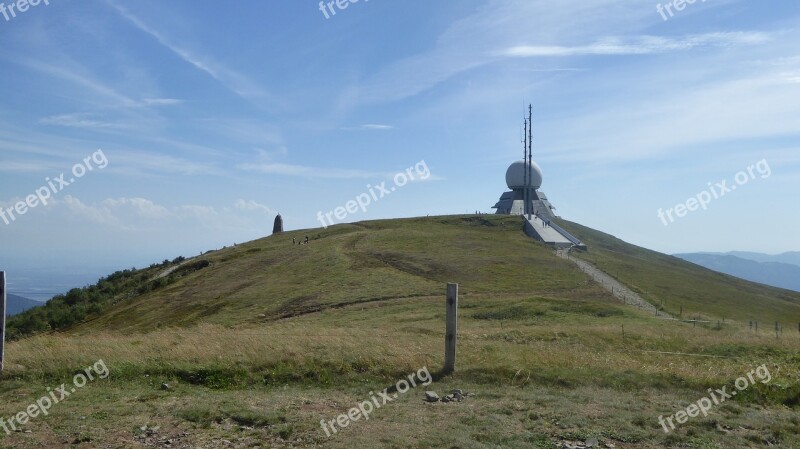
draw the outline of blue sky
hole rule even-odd
[[[412,182],[343,221],[488,211],[504,190],[505,168],[522,154],[519,138],[524,103],[535,104],[534,156],[544,172],[543,188],[563,217],[615,235],[630,242],[664,252],[749,250],[772,253],[800,249],[798,194],[800,166],[800,3],[790,0],[764,2],[721,0],[692,3],[666,20],[657,12],[658,1],[626,0],[466,0],[453,2],[362,0],[326,19],[315,0],[213,2],[191,1],[49,0],[0,22],[0,72],[0,208],[9,208],[101,149],[109,165],[97,168],[8,224],[0,220],[0,268],[8,270],[50,270],[94,276],[114,269],[197,253],[270,234],[275,213],[281,212],[289,229],[321,226],[316,213],[330,211],[423,160],[431,176]],[[719,182],[760,161],[766,161],[772,171],[664,227],[656,211],[671,208]]]

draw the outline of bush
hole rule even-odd
[[[162,269],[160,265],[153,264],[150,269],[138,270],[134,268],[118,271],[104,278],[99,279],[95,285],[72,289],[64,295],[56,295],[43,306],[34,308],[9,318],[7,325],[7,335],[9,340],[16,340],[48,331],[62,331],[82,322],[89,318],[100,314],[117,301],[133,297],[167,285],[175,278],[151,280]],[[190,266],[191,267],[185,274],[210,265],[208,261],[201,261]],[[184,261],[183,256],[174,261]],[[164,264],[173,263],[165,259]]]

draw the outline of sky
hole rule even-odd
[[[533,104],[534,158],[545,173],[542,188],[563,218],[615,235],[628,242],[666,253],[739,250],[772,253],[800,250],[798,194],[800,165],[800,3],[795,0],[754,1],[712,0],[676,6],[665,0],[461,0],[448,2],[372,0],[330,2],[287,0],[221,2],[201,1],[42,0],[28,8],[0,0],[0,74],[0,270],[9,271],[10,289],[43,297],[71,282],[87,283],[115,270],[198,253],[270,235],[275,214],[281,213],[287,229],[315,228],[334,223],[388,218],[488,212],[505,190],[505,168],[522,155],[521,128],[526,104]]]

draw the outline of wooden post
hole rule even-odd
[[[446,330],[445,353],[445,363],[443,373],[448,374],[453,373],[455,369],[457,336],[457,320],[458,298],[458,283],[447,283],[446,313]]]
[[[0,373],[2,373],[4,369],[5,355],[4,356],[5,334],[5,325],[7,309],[6,296],[6,285],[5,272],[0,271]]]

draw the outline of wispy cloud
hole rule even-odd
[[[372,130],[389,130],[394,129],[394,127],[389,125],[377,124],[367,124],[359,126],[361,129]]]
[[[487,0],[471,14],[451,23],[439,36],[429,50],[397,60],[366,77],[358,86],[349,86],[346,90],[349,103],[370,103],[402,100],[430,89],[456,76],[504,59],[502,51],[519,45],[521,36],[526,36],[526,40],[538,42],[542,45],[556,45],[561,42],[577,42],[583,39],[589,40],[613,30],[623,34],[641,28],[640,18],[646,14],[653,15],[652,11],[640,7],[640,0],[596,0],[590,3],[583,0],[560,0],[557,7],[547,2],[526,0]]]
[[[588,45],[568,47],[564,46],[543,46],[529,45],[512,47],[499,52],[500,57],[555,57],[601,55],[641,55],[679,51],[685,51],[703,47],[739,45],[750,45],[761,44],[769,41],[770,35],[763,33],[730,32],[732,33],[712,33],[675,38],[668,38],[656,36],[638,36],[626,38],[618,37],[610,37]]]
[[[51,214],[61,214],[65,212],[75,220],[89,222],[124,231],[158,230],[165,226],[169,229],[176,229],[175,226],[186,224],[196,227],[217,229],[240,226],[264,213],[269,214],[274,213],[270,208],[253,200],[238,199],[231,207],[216,208],[212,206],[192,204],[167,207],[145,198],[137,197],[110,198],[94,203],[87,203],[72,195],[67,195],[62,199],[52,200],[47,208]]]
[[[682,86],[681,90],[669,90],[647,98],[637,98],[628,102],[624,108],[590,110],[580,116],[573,117],[569,128],[554,132],[554,139],[545,155],[546,159],[572,161],[628,160],[633,161],[684,151],[697,151],[697,148],[734,142],[744,142],[793,136],[800,127],[800,91],[792,86],[792,80],[775,73],[766,72],[734,77],[728,79],[716,78],[713,83]],[[658,84],[666,81],[653,73],[649,81]]]
[[[76,63],[66,58],[62,58],[56,63],[49,63],[28,58],[17,61],[18,64],[29,69],[52,77],[61,79],[82,87],[88,91],[103,97],[105,101],[112,98],[119,105],[131,107],[138,106],[138,102],[118,92],[104,83],[96,79],[88,70]]]
[[[178,105],[183,103],[183,100],[168,98],[147,98],[143,100],[145,105],[151,106],[165,106]]]
[[[239,199],[233,204],[236,209],[247,211],[257,211],[262,212],[267,214],[271,214],[275,213],[272,209],[267,206],[260,203],[254,200],[249,200]]]
[[[89,114],[81,113],[73,113],[71,114],[64,114],[46,117],[39,120],[39,123],[46,125],[50,125],[79,128],[104,129],[129,129],[130,125],[97,120],[90,118]]]
[[[113,160],[112,171],[132,175],[138,175],[158,173],[170,175],[174,174],[187,175],[197,175],[220,174],[220,170],[212,165],[196,160],[177,157],[171,155],[146,152],[138,150],[108,150],[109,158]]]
[[[119,14],[141,31],[151,36],[163,46],[183,60],[208,75],[239,96],[248,101],[261,100],[267,97],[267,93],[256,83],[239,73],[215,61],[210,57],[201,55],[173,43],[162,33],[147,25],[141,19],[113,0],[108,0],[109,4],[117,10]]]
[[[0,172],[15,173],[29,173],[42,172],[48,170],[54,170],[55,168],[52,163],[28,161],[4,161],[0,166]]]
[[[599,0],[588,3],[582,0],[561,0],[556,7],[547,2],[524,0],[488,0],[472,14],[452,23],[439,37],[431,49],[393,62],[367,77],[356,86],[349,86],[344,91],[347,104],[379,103],[402,100],[426,91],[458,75],[514,58],[583,56],[600,55],[640,55],[691,50],[711,46],[753,45],[765,42],[770,36],[764,33],[731,32],[701,34],[674,38],[643,35],[649,21],[660,20],[651,8],[644,8],[639,0]],[[632,37],[618,38],[613,35]]]
[[[247,171],[253,171],[268,174],[309,178],[338,179],[362,179],[380,177],[385,176],[385,174],[351,169],[324,168],[278,163],[266,163],[260,164],[249,163],[238,165],[238,168]]]
[[[347,131],[360,130],[365,130],[386,131],[395,129],[395,127],[390,125],[380,124],[364,124],[359,126],[349,127],[343,127],[339,129]]]

